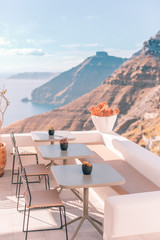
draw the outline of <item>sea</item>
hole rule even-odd
[[[46,112],[47,112],[55,108],[54,105],[44,104],[37,104],[30,102],[22,102],[21,100],[26,97],[31,100],[31,94],[32,90],[42,85],[48,81],[50,79],[11,79],[0,76],[0,89],[1,87],[1,90],[4,85],[7,90],[6,96],[10,103],[9,107],[7,109],[4,117],[4,121],[2,127],[2,128],[9,124],[28,117]]]

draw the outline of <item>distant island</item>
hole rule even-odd
[[[43,79],[52,79],[52,78],[57,76],[61,73],[59,72],[22,72],[24,73],[19,73],[12,75],[7,78],[12,79],[38,79],[36,80]]]
[[[21,100],[23,102],[27,102],[32,101],[26,97]]]

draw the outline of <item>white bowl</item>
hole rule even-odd
[[[106,117],[100,117],[92,115],[91,118],[96,128],[99,132],[104,132],[102,133],[110,132],[112,131],[117,118],[117,114],[114,115]]]

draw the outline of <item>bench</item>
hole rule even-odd
[[[86,161],[88,161],[92,163],[103,163],[105,162],[115,169],[118,173],[124,177],[126,181],[125,184],[121,185],[122,186],[107,187],[103,188],[103,191],[105,191],[107,196],[127,194],[145,192],[156,191],[160,190],[160,188],[153,183],[151,181],[141,174],[124,160],[122,160],[115,154],[108,149],[107,149],[105,145],[101,143],[92,143],[88,144],[85,144],[94,152],[95,156],[90,158],[85,158]],[[82,161],[83,163],[84,159],[80,159],[81,163]]]
[[[110,240],[116,237],[150,233],[160,231],[160,162],[160,158],[152,153],[133,143],[126,139],[122,141],[121,140],[114,141],[114,146],[121,153],[119,156],[109,149],[105,144],[99,143],[93,143],[86,144],[89,148],[95,152],[95,157],[84,159],[92,162],[99,162],[97,163],[105,162],[111,166],[127,180],[124,185],[112,187],[106,187],[102,189],[95,189],[95,190],[101,198],[105,199],[104,220],[104,233],[103,238],[106,240]],[[159,172],[159,180],[157,178]],[[156,219],[158,214],[158,220]]]

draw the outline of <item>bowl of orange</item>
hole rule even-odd
[[[92,164],[87,161],[84,161],[82,165],[82,171],[84,175],[90,175],[92,171]]]

